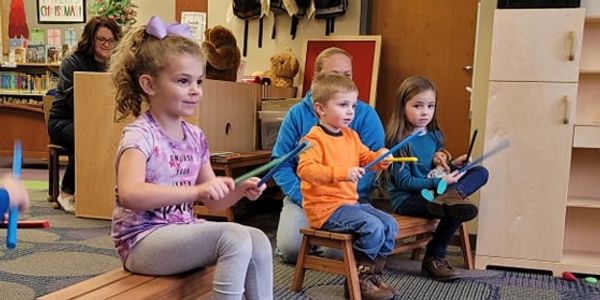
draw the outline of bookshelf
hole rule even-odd
[[[2,128],[2,138],[0,142],[0,157],[12,157],[12,145],[15,140],[20,139],[23,145],[23,158],[28,159],[42,159],[47,158],[48,152],[46,146],[49,142],[43,108],[42,99],[49,89],[57,87],[60,64],[56,63],[22,63],[12,64],[5,62],[0,65],[0,128]]]
[[[60,64],[28,63],[22,63],[12,64],[4,62],[0,66],[0,103],[21,104],[38,104],[41,108],[41,97],[50,89],[56,87],[58,80],[58,73],[60,68]]]

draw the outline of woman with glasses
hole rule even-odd
[[[51,142],[65,148],[69,155],[68,164],[61,185],[61,190],[58,201],[62,209],[69,213],[74,213],[75,209],[74,159],[74,100],[73,96],[74,72],[78,71],[99,72],[106,72],[107,62],[113,49],[121,34],[121,30],[117,23],[107,17],[93,17],[85,26],[80,39],[74,52],[63,59],[60,69],[60,76],[55,96],[49,116],[48,123],[48,130]]]

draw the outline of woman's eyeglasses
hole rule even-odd
[[[96,42],[101,44],[110,46],[111,45],[115,42],[115,40],[111,38],[108,39],[100,36],[96,36],[95,38]]]

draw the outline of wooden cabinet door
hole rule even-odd
[[[220,151],[235,151],[240,152],[256,150],[256,131],[257,107],[260,96],[260,85],[216,80],[204,80],[203,87],[204,96],[193,118],[197,121],[192,121],[202,129],[207,138],[211,152]]]
[[[494,19],[490,73],[490,80],[499,81],[541,81],[564,82],[577,82],[578,78],[584,18],[584,9],[496,9]]]
[[[111,219],[115,199],[114,190],[116,183],[115,158],[121,134],[122,128],[133,119],[133,116],[120,122],[115,121],[115,90],[111,80],[110,74],[94,72],[75,72],[74,81],[74,109],[75,159],[75,186],[77,203],[76,208],[76,216],[92,218]]]
[[[509,148],[483,162],[490,172],[489,182],[481,190],[477,248],[478,255],[557,262],[561,260],[563,245],[563,235],[568,187],[574,112],[577,87],[577,83],[550,83],[490,82],[484,147],[487,152],[503,138],[508,138],[512,144]],[[566,112],[569,116],[568,124],[564,124]],[[568,100],[570,108],[565,107]]]

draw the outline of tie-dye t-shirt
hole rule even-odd
[[[194,185],[202,165],[209,162],[210,157],[206,138],[202,131],[197,127],[185,121],[181,122],[184,135],[184,139],[180,141],[173,140],[166,135],[150,113],[145,113],[123,129],[121,139],[117,153],[116,165],[117,169],[120,158],[124,151],[131,148],[138,149],[146,156],[146,170],[145,181],[152,184],[175,186],[187,186]],[[186,224],[203,222],[193,216],[193,203],[185,203],[144,211],[137,211],[126,208],[121,205],[117,193],[112,220],[112,235],[118,254],[124,262],[129,252],[135,244],[156,229],[169,224]]]

